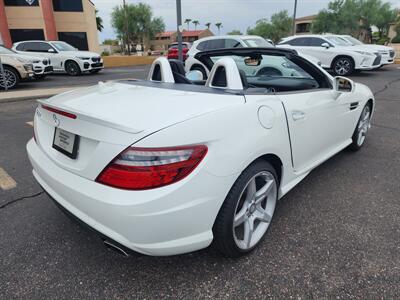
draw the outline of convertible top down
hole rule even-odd
[[[221,50],[199,53],[195,56],[210,70],[206,81],[196,70],[186,74],[181,62],[159,57],[153,64],[147,81],[130,80],[102,83],[92,87],[65,93],[40,102],[36,110],[34,121],[34,138],[26,145],[35,178],[60,207],[100,233],[106,243],[127,254],[131,250],[150,255],[172,255],[198,250],[212,243],[226,256],[235,257],[248,253],[261,242],[271,222],[277,201],[298,183],[314,168],[346,147],[357,150],[363,146],[374,107],[374,98],[369,88],[342,77],[333,78],[317,65],[298,55],[295,51],[272,48],[246,48]]]

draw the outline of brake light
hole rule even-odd
[[[156,188],[168,185],[179,181],[186,177],[195,169],[205,156],[208,150],[207,146],[203,145],[195,145],[197,146],[166,148],[138,148],[130,147],[117,156],[101,173],[95,181],[110,186],[123,189],[134,190],[143,190]]]
[[[72,119],[76,119],[77,117],[76,115],[71,113],[60,110],[46,105],[42,105],[42,108],[51,112],[67,117]]]

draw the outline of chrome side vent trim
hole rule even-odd
[[[359,106],[359,102],[354,102],[350,104],[350,110],[354,110],[355,109]]]

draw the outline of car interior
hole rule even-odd
[[[331,88],[331,81],[313,65],[300,57],[293,57],[290,61],[285,55],[268,57],[268,55],[238,56],[233,57],[220,55],[216,58],[213,57],[209,59],[213,63],[207,80],[191,80],[187,78],[183,63],[178,60],[168,60],[165,58],[159,58],[154,62],[150,72],[149,79],[154,82],[165,82],[179,84],[203,86],[216,89],[235,90],[240,90],[251,93],[288,92],[324,88]],[[168,78],[168,74],[171,74],[172,80]]]

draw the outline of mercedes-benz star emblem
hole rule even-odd
[[[53,119],[56,127],[58,127],[60,125],[60,121],[54,113],[53,115]]]

